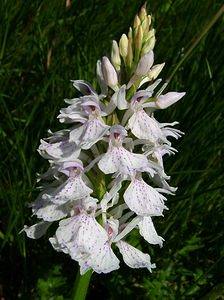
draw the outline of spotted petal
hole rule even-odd
[[[45,221],[51,222],[54,221],[59,220],[67,216],[71,209],[70,205],[62,204],[64,205],[58,205],[51,202],[50,200],[41,198],[42,197],[38,197],[31,205],[33,214],[42,219]]]
[[[164,204],[164,200],[166,200],[166,198],[153,188],[147,184],[141,179],[134,178],[126,190],[123,196],[125,201],[129,208],[133,211],[138,215],[145,216],[157,216],[162,215],[163,209],[167,208]]]
[[[86,123],[79,127],[71,131],[70,136],[70,142],[74,142],[79,146],[84,149],[89,149],[94,144],[102,138],[106,133],[110,127],[104,124],[100,119],[96,118],[94,119],[86,122]]]
[[[44,199],[48,199],[54,203],[57,204],[63,204],[69,201],[73,201],[78,200],[84,198],[88,196],[93,192],[83,181],[81,177],[82,176],[77,176],[73,178],[68,178],[67,181],[54,190],[53,192],[44,194],[43,197]]]
[[[107,152],[101,159],[98,164],[99,168],[106,174],[110,174],[112,173],[119,172],[122,174],[134,175],[134,171],[146,165],[147,165],[148,161],[146,157],[142,154],[138,154],[132,153],[128,151],[124,148],[122,146],[118,147],[109,146],[109,148]]]
[[[150,142],[155,143],[160,139],[164,139],[164,137],[162,131],[159,126],[157,121],[147,115],[147,113],[142,109],[133,114],[131,118],[130,118],[128,122],[128,126],[131,130],[132,132],[137,138],[142,139],[150,140]]]
[[[120,241],[116,243],[116,244],[119,249],[119,250],[123,257],[124,261],[129,267],[134,268],[147,268],[151,273],[153,267],[154,268],[155,268],[155,264],[151,264],[151,259],[149,255],[142,252],[134,247],[123,241]]]
[[[80,260],[86,259],[106,242],[108,238],[106,232],[100,224],[95,220],[94,216],[85,213],[81,213],[75,216],[61,221],[55,235],[54,245],[56,245],[57,249],[61,249],[59,248],[59,244],[63,252],[66,247],[68,252],[72,258],[78,261]]]
[[[99,248],[90,255],[87,260],[83,259],[84,260],[79,259],[80,268],[80,272],[82,276],[89,268],[93,269],[96,273],[100,274],[101,273],[108,273],[112,271],[117,270],[119,267],[119,261],[112,250],[111,247],[108,242],[106,242]]]

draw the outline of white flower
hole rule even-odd
[[[131,105],[132,109],[134,112],[128,122],[128,128],[130,128],[132,132],[137,138],[149,140],[150,142],[154,144],[158,142],[160,140],[164,140],[164,136],[158,122],[153,118],[148,115],[144,110],[143,107],[144,103],[148,98],[148,96],[152,93],[148,92],[146,94],[146,92],[134,96],[131,101]]]
[[[142,154],[138,154],[132,153],[125,149],[122,145],[124,139],[127,134],[126,130],[120,125],[116,125],[111,128],[110,133],[109,146],[107,151],[98,163],[100,170],[107,174],[118,172],[122,174],[130,175],[134,176],[135,170],[140,168],[148,164],[147,158]]]
[[[93,143],[94,144],[102,138],[106,133],[110,127],[107,125],[105,125],[101,117],[101,111],[99,106],[97,102],[92,100],[86,99],[86,101],[83,101],[82,106],[83,109],[88,118],[81,126],[75,128],[75,129],[71,130],[70,135],[69,141],[71,142],[75,142],[77,146],[78,146],[84,149],[88,149],[92,147]]]
[[[59,170],[67,176],[68,176],[68,179],[62,184],[58,187],[54,189],[51,193],[44,193],[42,197],[44,199],[48,199],[54,203],[57,204],[63,204],[69,201],[72,201],[79,200],[88,196],[94,191],[88,187],[84,182],[81,177],[84,170],[83,167],[82,162],[79,160],[76,161],[63,163],[63,165]]]
[[[119,268],[119,261],[114,254],[108,242],[108,236],[106,230],[95,220],[96,199],[89,197],[82,201],[81,206],[77,207],[75,215],[67,219],[61,221],[54,237],[49,239],[52,245],[57,251],[62,251],[69,254],[74,260],[78,261],[81,268],[81,274],[83,274],[91,268],[98,273],[107,273]]]
[[[133,211],[138,215],[145,216],[158,216],[162,215],[163,211],[166,207],[163,202],[167,199],[152,187],[147,184],[142,178],[140,173],[138,172],[126,190],[123,196],[125,201],[129,208]]]

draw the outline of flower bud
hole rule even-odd
[[[132,66],[133,58],[132,42],[132,41],[130,38],[128,41],[128,53],[126,59],[127,64],[130,68]]]
[[[157,99],[156,101],[156,105],[161,109],[164,109],[170,106],[175,103],[183,97],[186,93],[184,92],[179,93],[177,92],[169,92],[164,95],[160,95]]]
[[[137,14],[134,19],[133,27],[134,29],[138,27],[141,23],[141,21],[138,16]]]
[[[147,18],[145,18],[141,25],[142,30],[144,35],[148,32],[149,28],[149,19]]]
[[[131,27],[129,27],[128,38],[131,39],[133,38],[133,32]]]
[[[163,64],[158,64],[153,66],[150,71],[148,75],[149,79],[152,80],[156,79],[159,74],[162,70],[165,64],[166,63],[161,63]]]
[[[147,16],[148,20],[148,26],[152,25],[151,24],[151,15],[149,15]]]
[[[144,20],[147,16],[146,5],[144,4],[141,8],[139,15],[140,20],[143,21],[144,21]]]
[[[152,36],[144,45],[142,49],[142,54],[144,54],[148,52],[154,48],[156,39],[155,40],[155,36]]]
[[[121,62],[119,50],[119,48],[117,43],[114,39],[112,43],[111,56],[111,61],[116,70],[118,71],[120,70]]]
[[[135,74],[136,75],[140,77],[144,76],[145,75],[149,72],[152,65],[153,65],[154,59],[154,54],[152,50],[142,56],[138,64],[136,69]]]
[[[117,87],[118,83],[118,77],[116,72],[114,68],[109,59],[105,56],[102,59],[102,71],[105,83],[110,87],[113,89]]]
[[[135,37],[135,48],[138,50],[140,50],[142,46],[143,37],[143,33],[142,28],[140,25],[137,30],[137,33]]]
[[[127,58],[126,57],[128,53],[128,39],[126,35],[124,34],[123,33],[119,42],[119,46],[120,54],[123,58]]]

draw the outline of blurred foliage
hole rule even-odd
[[[54,251],[49,244],[47,237],[37,241],[27,240],[24,234],[18,234],[24,224],[31,224],[30,211],[26,205],[36,197],[35,182],[36,172],[42,172],[46,167],[46,163],[36,152],[40,138],[46,136],[47,129],[58,130],[59,126],[56,117],[65,97],[71,97],[76,94],[68,80],[72,79],[84,79],[96,86],[95,71],[95,63],[102,55],[109,54],[112,39],[119,39],[122,33],[127,32],[134,16],[142,5],[142,1],[114,0],[107,1],[93,0],[51,0],[22,1],[0,0],[0,83],[1,123],[0,127],[1,159],[1,215],[0,219],[1,265],[0,298],[5,299],[69,299],[78,265],[65,255]],[[179,187],[177,195],[168,199],[169,211],[155,223],[158,233],[166,239],[163,248],[151,247],[134,235],[132,243],[152,255],[152,262],[157,263],[157,268],[151,275],[145,270],[131,270],[122,263],[120,270],[107,275],[94,274],[87,299],[119,299],[122,295],[122,299],[190,299],[213,300],[224,299],[224,239],[223,169],[224,126],[223,122],[224,76],[224,16],[222,15],[195,47],[174,75],[166,91],[186,91],[187,95],[176,105],[163,112],[159,112],[157,116],[161,121],[171,122],[176,120],[180,122],[179,128],[185,132],[185,136],[173,144],[180,152],[174,157],[168,157],[165,162],[167,172],[172,178],[172,185]],[[155,51],[155,63],[161,63],[165,61],[166,65],[161,75],[165,79],[169,78],[177,64],[182,59],[209,22],[221,8],[222,0],[184,0],[151,0],[148,4],[148,11],[152,14],[157,40]]]

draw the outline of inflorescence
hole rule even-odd
[[[55,250],[64,252],[79,263],[81,275],[91,269],[98,273],[107,273],[119,268],[119,260],[113,251],[115,244],[119,250],[125,263],[132,268],[146,268],[150,271],[155,267],[148,254],[142,252],[128,243],[125,239],[134,230],[138,230],[140,235],[149,243],[162,246],[164,239],[157,234],[153,224],[152,218],[156,216],[163,216],[163,211],[167,208],[165,204],[166,199],[165,195],[174,193],[176,189],[168,184],[169,176],[164,172],[163,158],[165,154],[172,154],[176,152],[168,138],[172,137],[178,139],[183,133],[172,127],[178,123],[161,123],[156,120],[154,112],[159,109],[164,109],[173,104],[183,97],[186,93],[169,92],[162,95],[165,85],[158,89],[161,79],[156,79],[163,68],[164,64],[154,64],[155,31],[151,26],[151,17],[147,13],[144,5],[139,14],[135,16],[133,28],[130,28],[128,35],[123,34],[119,42],[113,41],[110,59],[105,56],[97,62],[96,74],[101,91],[99,95],[91,84],[83,80],[72,80],[72,84],[81,94],[80,98],[64,99],[67,107],[61,109],[58,118],[61,123],[67,123],[71,127],[55,132],[49,131],[49,136],[41,141],[38,151],[42,157],[49,161],[50,166],[46,173],[38,176],[38,181],[42,182],[41,191],[38,197],[31,205],[33,214],[41,221],[31,227],[23,226],[28,237],[36,239],[44,235],[53,222],[60,222],[55,235],[49,239]]]

